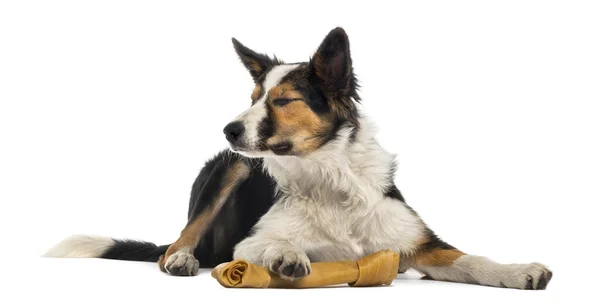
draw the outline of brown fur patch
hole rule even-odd
[[[165,255],[160,255],[157,264],[158,262],[159,268],[161,271],[166,273],[167,272],[165,266],[166,261],[165,260]]]
[[[325,64],[325,60],[323,57],[323,55],[317,52],[313,57],[312,59],[312,63],[314,71],[318,78],[322,80],[328,80],[330,76],[326,73],[327,69]]]
[[[443,249],[434,249],[432,250],[419,252],[416,256],[415,261],[416,265],[418,266],[422,265],[427,266],[447,266],[452,265],[453,262],[460,257],[466,254],[456,249],[449,250]]]
[[[317,149],[321,144],[321,140],[318,135],[329,127],[331,123],[329,119],[321,117],[314,113],[304,101],[304,96],[299,92],[295,90],[292,84],[288,83],[284,83],[272,88],[269,92],[269,106],[272,112],[272,118],[275,124],[275,135],[267,140],[267,145],[272,145],[286,141],[293,143],[293,152],[297,155],[307,154]],[[277,99],[286,99],[295,100],[283,106],[279,106],[273,105],[273,101]]]
[[[224,177],[223,186],[214,202],[201,213],[194,218],[182,231],[178,240],[170,246],[163,257],[159,258],[159,265],[164,265],[169,256],[180,250],[186,250],[192,253],[202,237],[233,191],[249,176],[250,170],[247,165],[241,162],[237,162],[231,165]]]
[[[263,93],[263,89],[261,85],[259,84],[257,84],[254,89],[252,93],[251,98],[253,102],[257,100],[261,97]]]
[[[260,74],[264,72],[263,70],[264,70],[260,63],[256,61],[252,60],[250,60],[249,65],[249,69],[250,69],[256,73],[256,74]]]
[[[283,98],[288,99],[304,99],[303,95],[296,91],[295,87],[290,83],[284,83],[274,87],[269,90],[269,96],[271,100],[271,101],[277,99]]]

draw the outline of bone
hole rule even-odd
[[[227,288],[287,288],[291,289],[314,288],[345,284],[354,287],[365,287],[385,285],[391,285],[398,272],[399,260],[399,255],[391,250],[383,250],[364,257],[356,261],[320,262],[311,263],[311,273],[303,278],[291,281],[281,278],[278,274],[271,272],[268,268],[250,263],[243,259],[239,259],[219,265],[212,270],[211,275],[223,286]]]

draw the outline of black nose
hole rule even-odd
[[[230,123],[225,127],[223,131],[226,136],[226,138],[229,142],[233,143],[237,141],[243,133],[245,129],[243,124],[239,121],[235,121]]]

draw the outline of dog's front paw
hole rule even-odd
[[[532,263],[530,264],[514,265],[506,278],[501,282],[501,286],[512,288],[531,290],[541,290],[545,289],[554,274],[545,265],[538,263]]]
[[[276,252],[269,258],[265,258],[264,266],[268,266],[271,271],[279,274],[283,279],[294,280],[311,274],[310,261],[306,254],[302,252],[291,250],[283,250]]]
[[[193,276],[197,274],[199,269],[199,261],[195,259],[193,255],[186,252],[176,252],[168,257],[164,265],[164,268],[168,274],[178,276]]]

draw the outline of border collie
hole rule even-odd
[[[209,160],[199,174],[192,187],[187,223],[176,242],[159,247],[152,243],[87,236],[74,236],[66,239],[47,252],[46,257],[84,257],[157,262],[161,270],[171,275],[184,276],[196,275],[200,267],[211,267],[238,257],[263,266],[289,280],[301,278],[311,273],[311,262],[353,260],[383,249],[391,249],[401,255],[400,273],[413,268],[430,279],[523,289],[545,289],[553,273],[541,263],[519,264],[500,264],[484,257],[466,254],[437,237],[405,200],[393,181],[395,172],[395,156],[384,150],[374,138],[374,125],[357,109],[356,104],[360,101],[350,53],[348,36],[342,28],[337,28],[328,33],[309,62],[288,63],[251,50],[232,38],[234,49],[255,82],[251,106],[224,128],[224,134],[231,147]]]

